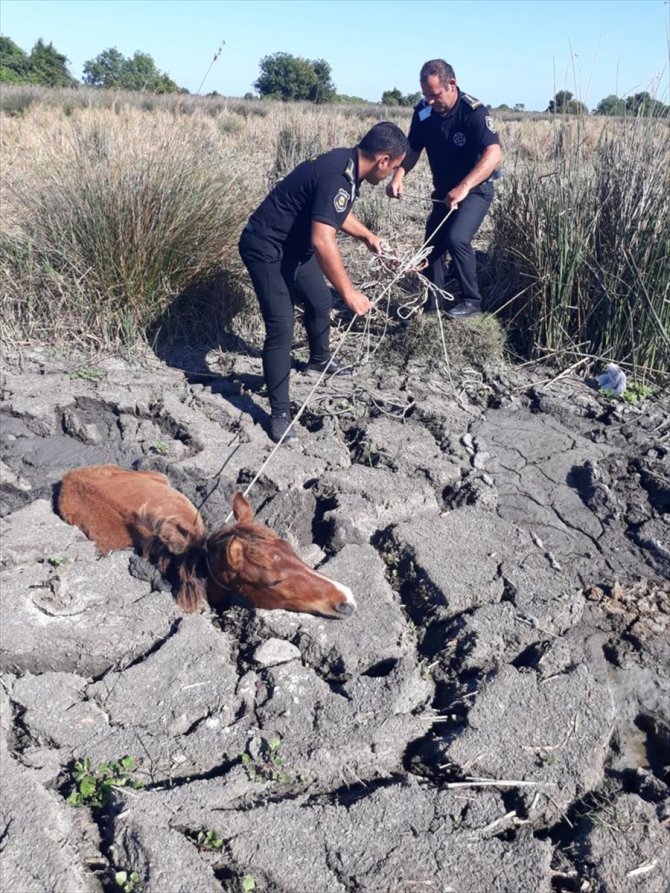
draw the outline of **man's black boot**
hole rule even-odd
[[[354,366],[344,366],[336,359],[331,359],[321,362],[309,361],[306,366],[304,371],[310,375],[319,375],[325,371],[327,375],[331,375],[350,376],[355,374],[356,370]]]
[[[296,443],[299,439],[294,427],[288,428],[291,424],[291,418],[289,413],[284,412],[272,415],[270,420],[269,435],[273,442],[278,443],[283,439],[283,444],[292,443]]]
[[[481,302],[473,300],[465,300],[450,309],[446,311],[446,315],[453,319],[459,320],[464,319],[481,314]]]

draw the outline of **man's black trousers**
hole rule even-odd
[[[452,258],[454,271],[459,282],[461,292],[460,297],[464,300],[480,302],[481,296],[477,282],[475,253],[470,243],[480,226],[489,208],[493,198],[493,184],[485,183],[472,190],[434,236],[430,238],[449,211],[444,203],[435,204],[426,224],[425,239],[429,239],[433,249],[428,257],[428,266],[424,274],[438,289],[444,289],[445,281],[443,262],[443,256],[447,250]],[[429,296],[429,306],[436,306]]]
[[[294,322],[294,304],[297,300],[304,305],[304,319],[310,351],[310,362],[321,363],[330,359],[329,337],[332,296],[315,256],[300,258],[283,255],[281,248],[267,241],[247,228],[243,231],[239,244],[240,255],[249,273],[258,299],[266,330],[263,352],[263,368],[272,414],[290,412],[289,381]]]

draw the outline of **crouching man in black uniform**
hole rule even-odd
[[[420,82],[424,98],[415,108],[408,137],[410,150],[386,190],[391,198],[401,198],[405,174],[415,166],[422,150],[426,149],[434,185],[433,199],[437,199],[426,225],[426,239],[430,238],[451,208],[455,210],[430,241],[432,247],[425,275],[437,288],[444,289],[443,256],[448,249],[460,287],[462,300],[446,313],[453,318],[462,319],[481,312],[481,297],[477,283],[475,255],[471,243],[487,212],[493,198],[493,185],[502,157],[499,139],[488,110],[480,101],[461,91],[457,86],[453,67],[439,58],[425,63],[420,71]],[[425,310],[434,311],[436,307],[435,296],[430,294]]]
[[[380,239],[360,222],[351,211],[363,180],[375,185],[394,173],[404,158],[408,145],[403,133],[395,124],[383,122],[374,126],[355,148],[335,148],[313,160],[303,162],[273,189],[252,215],[241,236],[238,249],[254,284],[266,330],[263,352],[263,368],[271,408],[270,437],[274,442],[294,440],[298,437],[290,426],[289,381],[295,300],[302,302],[310,352],[307,371],[315,373],[341,371],[336,361],[330,359],[329,338],[332,296],[323,274],[355,314],[366,314],[372,305],[366,295],[355,289],[345,269],[337,242],[337,231],[342,231],[360,240],[374,253],[380,253]]]

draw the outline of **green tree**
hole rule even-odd
[[[156,93],[165,93],[178,92],[179,88],[175,82],[170,79],[168,75],[158,70],[152,57],[148,54],[137,51],[132,58],[126,59],[122,67],[121,86],[126,90],[148,91]]]
[[[384,91],[381,98],[381,104],[389,106],[399,106],[403,97],[401,92],[396,86],[391,90]]]
[[[47,45],[40,37],[29,56],[9,38],[2,36],[0,40],[0,81],[19,83],[30,83],[47,86],[77,86],[78,82],[72,77],[67,67],[67,58],[56,50],[51,42]]]
[[[610,94],[599,102],[594,111],[596,115],[617,116],[624,115],[626,112],[626,101],[613,94]]]
[[[335,87],[330,79],[331,66],[324,60],[311,60],[285,53],[280,52],[264,57],[260,61],[261,74],[253,86],[262,97],[278,98],[285,101],[298,100],[307,100],[317,102],[325,102],[334,99],[336,94]]]
[[[648,92],[644,91],[633,95],[626,99],[626,113],[635,115],[654,116],[662,116],[668,114],[670,108],[651,96]]]
[[[333,101],[344,104],[353,104],[366,105],[370,104],[369,101],[361,97],[347,94],[341,94],[339,93],[334,96]]]
[[[67,67],[68,60],[66,56],[58,52],[50,42],[47,46],[40,37],[34,46],[29,57],[31,80],[35,83],[46,86],[61,87],[77,86],[78,82],[72,76]]]
[[[20,82],[29,80],[30,63],[28,55],[9,38],[4,36],[0,35],[0,81],[11,82]]]
[[[103,51],[95,58],[85,62],[83,68],[84,75],[83,82],[89,86],[109,88],[120,86],[122,67],[125,60],[122,54],[116,48],[112,47]]]
[[[382,94],[381,101],[382,105],[395,106],[412,107],[420,101],[422,93],[418,92],[412,94],[404,95],[396,86],[391,90],[386,91]]]
[[[125,58],[116,48],[112,47],[105,50],[94,59],[88,60],[84,65],[84,83],[93,87],[123,89],[133,91],[145,91],[155,93],[166,93],[179,92],[180,88],[168,75],[158,70],[152,57],[148,54],[136,51],[132,58]]]
[[[550,100],[547,111],[552,113],[565,111],[568,103],[573,98],[573,94],[569,91],[563,90],[557,92],[552,100]]]
[[[316,82],[311,91],[310,99],[318,103],[332,101],[336,94],[336,89],[331,79],[332,68],[323,58],[313,61],[312,65],[316,78]]]
[[[550,100],[547,111],[552,113],[583,114],[588,114],[588,109],[583,103],[574,99],[572,92],[565,90],[557,92],[552,100]]]

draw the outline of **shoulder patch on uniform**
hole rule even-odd
[[[432,106],[427,106],[418,110],[418,117],[420,121],[424,121],[431,115],[432,111]]]
[[[350,196],[344,188],[340,188],[337,194],[334,199],[334,205],[335,209],[338,213],[342,213],[346,210],[349,203]]]
[[[462,100],[472,109],[474,110],[482,106],[482,102],[469,94],[463,92],[461,95]]]
[[[492,133],[496,134],[497,130],[495,126],[491,117],[486,115],[485,120],[486,126]]]
[[[355,168],[353,159],[350,158],[348,161],[344,171],[344,174],[348,181],[353,185],[355,182]]]

